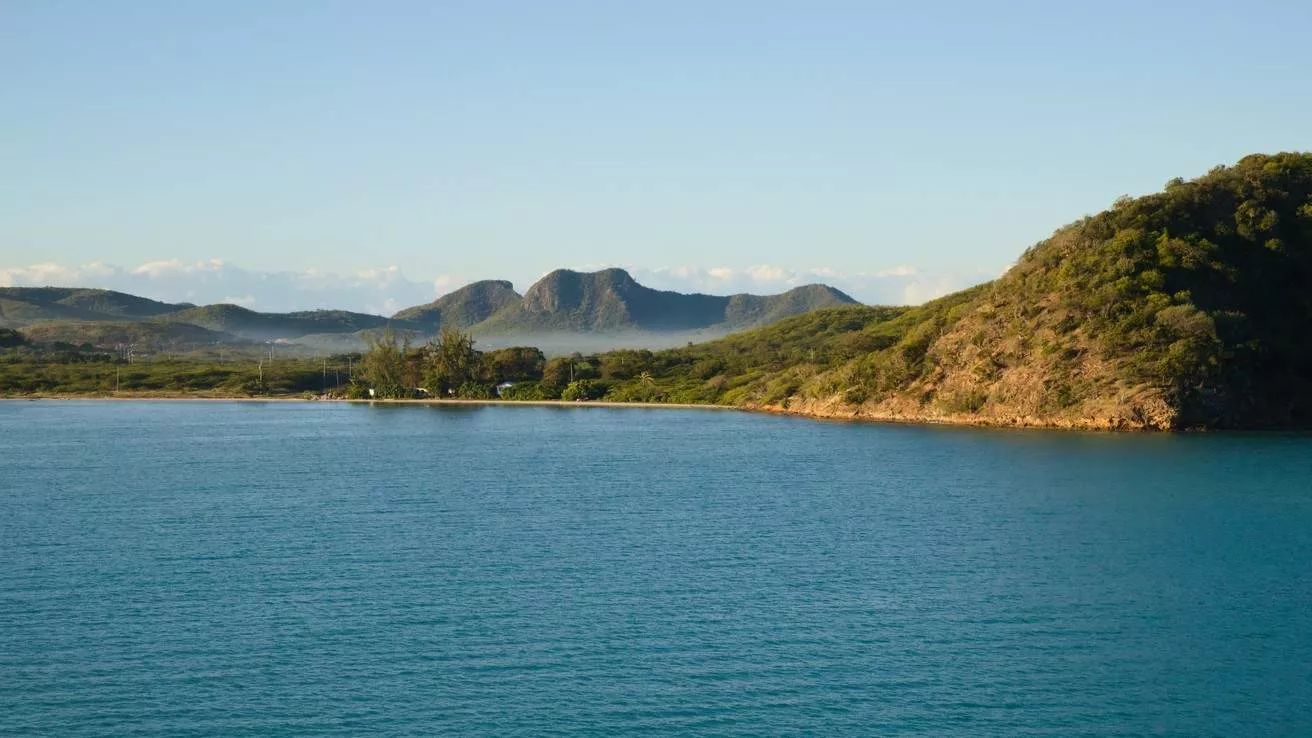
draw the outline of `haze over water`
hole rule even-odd
[[[69,401],[0,403],[0,735],[229,735],[407,733],[527,735],[706,734],[1070,734],[1292,735],[1312,732],[1312,437],[1290,435],[1110,435],[842,424],[738,413],[671,410]]]

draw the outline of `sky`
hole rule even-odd
[[[651,287],[712,292],[777,292],[805,282],[829,282],[868,302],[914,303],[996,276],[1058,226],[1108,207],[1119,195],[1154,192],[1175,176],[1193,177],[1250,153],[1308,149],[1312,136],[1312,2],[893,2],[649,1],[451,2],[0,0],[0,285],[69,284],[125,289],[159,299],[238,302],[261,310],[339,307],[379,312],[425,301],[475,279],[510,279],[520,291],[551,269],[623,266]]]

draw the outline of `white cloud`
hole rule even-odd
[[[90,278],[110,276],[115,273],[116,268],[110,265],[98,261],[85,264],[80,268],[83,274]]]
[[[253,308],[257,301],[252,295],[247,295],[243,297],[226,297],[220,300],[221,303],[236,305],[247,308]]]
[[[148,262],[139,266],[130,272],[135,275],[144,275],[150,277],[156,277],[172,273],[182,272],[184,268],[182,263],[178,260],[173,260]]]
[[[796,284],[797,279],[792,272],[781,267],[768,265],[756,265],[747,268],[744,273],[754,281],[759,283]]]
[[[914,276],[920,272],[916,267],[908,265],[900,265],[891,268],[877,271],[871,275],[877,278],[900,277]]]
[[[223,261],[218,259],[203,260],[192,263],[185,263],[178,259],[147,262],[131,270],[132,274],[145,276],[153,278],[161,278],[178,274],[190,274],[206,272],[221,272],[225,265]],[[103,269],[107,266],[98,262],[94,264]]]
[[[694,291],[722,294],[741,292],[768,294],[780,292],[808,283],[823,283],[841,290],[858,300],[870,304],[917,304],[992,278],[993,270],[966,270],[947,272],[927,271],[911,265],[902,265],[866,270],[846,270],[834,267],[822,266],[805,269],[793,269],[780,265],[758,264],[738,268],[725,266],[702,268],[690,266],[646,268],[640,267],[626,267],[640,283],[654,288],[687,292]]]
[[[56,284],[62,284],[80,278],[83,272],[77,268],[69,268],[53,263],[48,262],[35,264],[27,267],[19,267],[0,269],[0,283],[4,286],[14,286]]]
[[[364,307],[364,312],[380,315],[391,316],[405,307],[409,307],[409,305],[402,305],[392,298],[387,298],[380,304],[369,304]]]
[[[919,304],[949,294],[966,286],[958,279],[948,276],[941,276],[931,279],[914,281],[904,285],[902,289],[902,303],[907,304]]]
[[[399,267],[395,265],[390,265],[386,267],[365,269],[359,271],[354,275],[359,281],[370,283],[389,283],[401,278]]]
[[[436,296],[442,295],[468,284],[468,281],[460,278],[449,275],[439,275],[432,280]]]

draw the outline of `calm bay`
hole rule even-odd
[[[0,735],[708,734],[1137,735],[1307,735],[1312,726],[1312,436],[1283,434],[1096,434],[833,423],[755,414],[690,410],[479,406],[451,407],[284,403],[36,401],[0,403]]]

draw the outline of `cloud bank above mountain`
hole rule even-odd
[[[318,271],[252,271],[215,259],[191,262],[172,259],[147,262],[130,268],[99,262],[70,266],[51,262],[0,269],[0,286],[76,286],[112,289],[168,302],[231,303],[257,310],[274,312],[331,308],[389,315],[404,307],[423,304],[474,280],[456,275],[437,275],[427,280],[409,277],[394,265],[341,274]],[[714,294],[752,293],[773,294],[807,283],[827,283],[868,304],[916,304],[996,276],[996,271],[951,273],[924,271],[908,264],[869,271],[846,271],[830,268],[792,269],[776,265],[651,267],[606,263],[572,267],[584,271],[618,266],[627,269],[638,282],[656,289]],[[492,275],[484,278],[509,278],[521,293],[536,279],[513,275]]]

